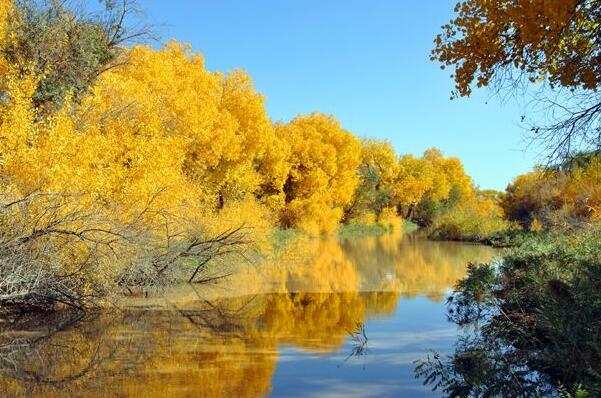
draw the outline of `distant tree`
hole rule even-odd
[[[424,152],[422,158],[416,158],[410,155],[401,156],[399,163],[399,172],[395,181],[394,190],[394,199],[396,204],[402,212],[407,219],[413,219],[421,224],[429,225],[442,205],[448,206],[464,198],[473,196],[473,186],[471,178],[467,175],[460,160],[453,157],[445,158],[440,150],[432,148]]]

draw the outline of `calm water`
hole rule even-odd
[[[82,316],[62,314],[40,318],[24,318],[0,325],[0,396],[97,397],[437,397],[413,377],[413,361],[422,357],[429,348],[450,353],[457,334],[455,327],[446,321],[444,299],[457,279],[463,277],[467,261],[488,261],[495,253],[488,247],[422,240],[415,236],[397,234],[342,242],[334,240],[300,240],[272,260],[242,268],[232,277],[212,286],[179,286],[164,297],[128,299],[119,304],[123,309]]]

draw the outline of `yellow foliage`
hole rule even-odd
[[[477,0],[463,0],[455,6],[456,17],[442,28],[444,32],[435,38],[436,47],[432,52],[432,59],[438,60],[445,66],[455,65],[454,79],[458,93],[463,96],[470,95],[472,82],[479,87],[488,85],[498,71],[505,68],[519,68],[533,81],[547,79],[554,85],[577,87],[593,90],[599,85],[598,63],[599,51],[596,42],[598,35],[598,16],[595,11],[598,6],[594,1],[565,0],[557,1],[506,0],[500,1]]]
[[[473,184],[471,179],[466,173],[461,162],[458,158],[445,158],[439,149],[433,148],[426,151],[421,158],[416,158],[411,155],[404,155],[399,161],[399,172],[393,189],[395,202],[404,206],[414,205],[426,198],[433,201],[440,201],[448,199],[452,189],[456,189],[458,194],[466,197],[473,194]]]
[[[570,174],[569,182],[562,193],[562,197],[564,198],[566,205],[573,208],[577,215],[593,219],[597,221],[601,221],[601,158],[595,156],[584,166],[576,167]]]
[[[394,197],[396,202],[402,205],[410,205],[418,203],[423,197],[433,186],[433,176],[434,172],[432,164],[421,158],[416,158],[411,155],[404,155],[399,162],[399,172],[396,183],[393,190]]]
[[[284,161],[288,153],[288,147],[277,140],[263,105],[263,97],[254,91],[249,78],[240,71],[228,75],[214,74],[204,70],[204,61],[200,55],[190,53],[186,46],[172,41],[161,50],[138,46],[128,51],[126,64],[103,74],[92,88],[92,94],[84,98],[81,105],[68,103],[59,112],[40,122],[36,122],[30,99],[37,83],[36,79],[8,76],[9,100],[2,104],[2,124],[0,128],[4,170],[23,191],[39,189],[61,192],[89,192],[97,203],[119,203],[133,212],[145,206],[152,200],[154,208],[164,210],[178,216],[211,211],[228,203],[243,200],[250,194],[254,194],[273,208],[281,206],[283,181],[287,171]]]
[[[289,170],[284,189],[286,205],[282,213],[282,219],[285,226],[296,226],[308,232],[316,234],[335,230],[343,214],[343,208],[351,201],[358,182],[356,170],[360,162],[361,148],[359,140],[340,126],[339,122],[332,117],[320,114],[312,114],[308,116],[299,116],[287,124],[276,125],[277,136],[286,141],[291,151],[288,160]]]
[[[601,161],[598,156],[592,156],[580,164],[574,161],[561,170],[545,170],[537,169],[531,172],[519,176],[507,188],[507,193],[501,204],[508,219],[518,221],[524,228],[533,229],[532,224],[536,223],[545,228],[577,225],[581,222],[593,220],[597,221],[601,220]]]
[[[21,76],[17,69],[12,67],[2,76],[6,88],[4,101],[0,101],[0,164],[3,173],[11,174],[20,171],[20,162],[29,155],[30,147],[29,142],[37,136],[34,124],[35,114],[30,105],[30,100],[38,82],[37,78],[31,75]]]
[[[488,198],[484,198],[477,196],[462,198],[460,202],[445,212],[434,220],[434,236],[446,239],[459,240],[478,240],[489,237],[493,234],[507,229],[509,225],[503,218],[503,212],[500,206],[494,201]]]
[[[10,26],[11,22],[10,19],[13,9],[13,0],[0,0],[0,47],[5,48],[9,41],[13,39],[11,36]],[[0,53],[0,75],[3,79],[0,83],[0,90],[5,91],[6,89],[6,82],[3,80],[8,71],[10,67],[9,63],[5,58],[4,54]]]
[[[544,228],[543,224],[541,222],[538,218],[535,218],[530,225],[530,231],[535,232],[539,232],[543,230]]]
[[[267,252],[272,243],[270,239],[270,232],[274,226],[273,216],[269,209],[259,203],[252,196],[248,196],[244,199],[237,202],[226,203],[222,209],[216,210],[205,214],[197,219],[197,225],[202,227],[203,231],[209,236],[215,236],[226,231],[230,231],[242,227],[244,232],[252,241],[258,250],[262,252]]]
[[[86,96],[77,102],[67,99],[60,110],[42,117],[32,107],[32,96],[41,77],[14,72],[10,66],[4,74],[6,100],[0,104],[1,171],[21,193],[35,190],[83,193],[89,207],[117,209],[123,223],[148,208],[174,219],[184,219],[205,223],[208,231],[222,217],[250,223],[263,230],[264,220],[278,219],[281,226],[299,228],[313,234],[334,232],[353,200],[359,181],[358,168],[364,166],[377,172],[378,178],[375,188],[379,193],[377,208],[367,210],[382,222],[389,223],[396,205],[414,205],[426,197],[437,201],[446,199],[454,186],[468,193],[471,183],[458,159],[444,158],[438,150],[427,151],[422,158],[404,157],[399,161],[391,145],[387,141],[365,140],[361,143],[332,117],[316,113],[298,117],[286,124],[272,124],[265,110],[263,96],[254,90],[251,79],[242,71],[223,73],[206,71],[203,56],[192,52],[189,46],[173,41],[158,50],[145,46],[135,46],[122,52],[122,66],[109,69],[97,79]],[[148,223],[156,227],[162,221],[149,218]]]
[[[392,228],[398,228],[402,225],[402,221],[398,215],[395,207],[385,207],[378,216],[378,223],[387,227]]]
[[[377,220],[376,215],[371,212],[365,212],[360,214],[356,217],[352,219],[353,222],[358,224],[367,225],[371,225],[375,224]]]
[[[448,199],[452,188],[458,189],[458,194],[462,197],[470,196],[472,193],[472,179],[466,174],[461,161],[457,158],[444,158],[442,152],[434,147],[425,152],[423,158],[431,164],[433,169],[431,190],[427,192],[429,199],[436,201]]]
[[[380,180],[381,188],[386,188],[391,186],[396,178],[399,171],[399,166],[397,156],[390,142],[385,140],[363,139],[361,143],[362,144],[361,159],[361,164],[376,171]]]

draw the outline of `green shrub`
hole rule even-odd
[[[526,397],[555,396],[600,396],[601,389],[601,231],[594,229],[577,233],[563,234],[531,235],[522,245],[507,252],[499,263],[470,266],[468,276],[457,285],[456,291],[449,299],[449,314],[452,321],[465,327],[475,326],[459,341],[454,354],[444,359],[436,353],[418,364],[416,374],[451,396],[472,397],[480,396],[497,397],[515,396]]]
[[[478,241],[484,241],[491,236],[509,228],[509,225],[495,209],[488,211],[483,211],[474,204],[456,206],[446,211],[436,218],[433,223],[431,237],[435,239],[457,240]]]

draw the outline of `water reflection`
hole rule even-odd
[[[385,320],[402,319],[406,329],[415,335],[430,332],[412,324],[416,320],[414,304],[426,296],[428,312],[442,308],[436,303],[464,272],[467,261],[487,261],[493,254],[489,248],[440,242],[428,242],[399,234],[351,241],[301,239],[271,261],[243,269],[234,277],[218,285],[202,288],[187,286],[176,289],[164,298],[128,300],[124,309],[96,314],[60,314],[44,318],[18,318],[0,323],[0,396],[62,396],[186,397],[254,397],[295,392],[299,397],[334,388],[324,377],[312,376],[310,385],[284,373],[288,362],[310,361],[314,370],[323,367],[340,383],[347,377],[363,386],[356,391],[362,391],[375,383],[375,377],[357,378],[351,360],[355,352],[385,358],[394,354],[399,362],[398,344],[410,344],[420,339],[399,337]],[[390,384],[385,391],[406,381],[397,375],[385,381]],[[335,375],[327,365],[335,361]]]

